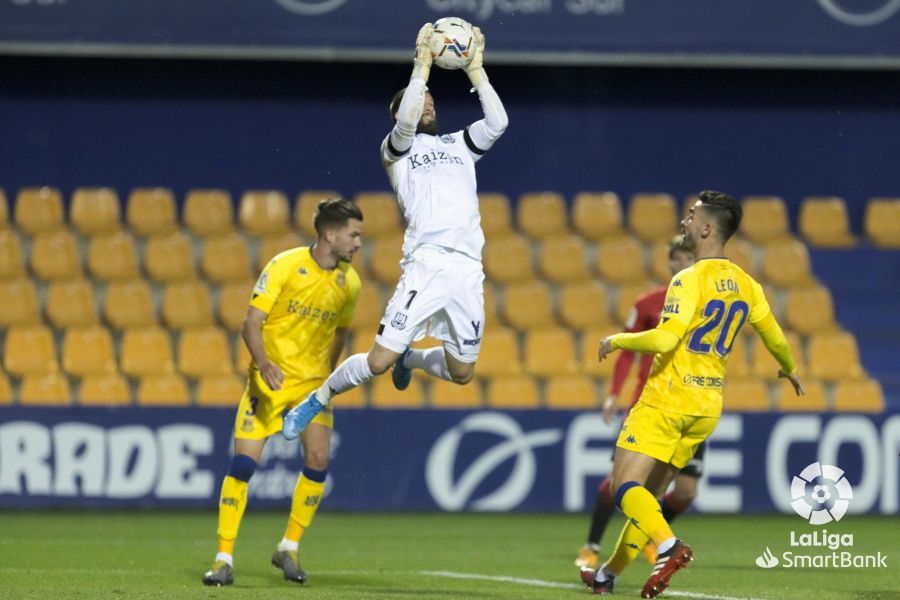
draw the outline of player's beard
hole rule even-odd
[[[417,133],[424,133],[430,135],[437,135],[438,129],[438,124],[436,118],[432,118],[430,122],[425,122],[424,120],[420,120],[417,129]]]
[[[696,241],[689,231],[685,230],[683,234],[682,246],[687,250],[693,252],[696,248]]]

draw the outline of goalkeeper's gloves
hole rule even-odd
[[[465,68],[467,74],[472,85],[476,88],[480,83],[489,80],[483,67],[483,55],[485,44],[485,38],[479,27],[475,26],[473,30],[476,46],[475,54]]]
[[[427,23],[420,28],[417,36],[415,49],[414,68],[411,78],[421,78],[427,82],[430,73],[433,57],[430,44],[433,33],[433,27],[431,23]]]

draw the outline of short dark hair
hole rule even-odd
[[[674,259],[675,254],[679,252],[689,254],[693,253],[684,244],[684,239],[683,235],[676,235],[669,240],[668,247],[668,259],[670,260]]]
[[[318,204],[314,215],[313,222],[317,234],[321,234],[326,228],[333,227],[344,227],[350,219],[355,219],[363,222],[363,215],[359,207],[352,202],[342,198],[331,198],[329,199],[321,200]]]
[[[403,97],[406,91],[405,86],[404,88],[395,93],[391,101],[390,106],[390,113],[392,121],[396,123],[396,118],[395,116],[398,110]]]
[[[698,198],[702,203],[701,207],[716,223],[719,236],[722,243],[727,242],[738,229],[741,222],[743,213],[742,208],[738,201],[732,196],[722,192],[706,190],[699,193]]]

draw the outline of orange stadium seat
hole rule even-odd
[[[578,371],[578,367],[573,334],[567,329],[557,326],[549,326],[534,329],[527,331],[524,338],[524,350],[526,371],[533,375],[541,377],[548,377],[556,375],[572,375]]]
[[[190,239],[180,230],[167,235],[150,237],[147,241],[144,250],[144,268],[147,273],[154,281],[161,282],[181,281],[195,278],[196,274],[193,259],[193,252]]]
[[[232,371],[227,337],[224,331],[216,327],[207,327],[187,330],[181,333],[177,346],[177,365],[178,371],[190,378],[197,378],[202,376],[226,374]]]
[[[787,287],[809,285],[812,281],[811,266],[808,250],[803,243],[791,238],[769,242],[764,249],[762,272],[763,279],[776,286]]]
[[[879,247],[895,249],[900,247],[900,198],[880,198],[871,198],[867,204],[864,219],[864,231],[869,240]]]
[[[744,335],[750,336],[751,342],[751,373],[753,377],[776,381],[779,365],[764,346],[760,337],[747,325],[748,330]],[[793,356],[801,375],[807,372],[806,354],[803,342],[799,335],[795,332],[787,331],[785,335]]]
[[[24,188],[18,191],[14,212],[14,221],[21,232],[28,236],[32,236],[38,233],[58,229],[63,226],[63,215],[64,211],[61,193],[58,189],[46,187],[38,188]]]
[[[242,337],[239,334],[234,336],[233,349],[234,349],[233,353],[235,361],[234,364],[235,372],[243,377],[247,376],[249,367],[252,361],[251,355]]]
[[[246,315],[254,284],[253,280],[246,280],[237,282],[229,282],[223,285],[219,291],[217,308],[216,313],[218,320],[228,331],[235,332],[240,330]]]
[[[437,379],[430,379],[430,398],[432,407],[438,409],[468,409],[483,407],[482,384],[477,378],[465,385],[459,385]],[[480,363],[476,370],[480,370]]]
[[[14,230],[8,229],[0,229],[0,279],[5,279],[18,278],[24,276],[25,272],[22,250],[22,242],[19,236]]]
[[[8,328],[5,336],[3,353],[5,370],[10,374],[17,377],[30,374],[41,374],[58,371],[56,343],[52,331],[44,325],[15,325]]]
[[[518,200],[516,208],[516,218],[519,229],[529,237],[535,239],[566,232],[567,228],[567,220],[565,200],[560,193],[550,192],[523,193]]]
[[[0,405],[10,405],[13,401],[13,391],[8,377],[4,372],[0,371]]]
[[[748,356],[746,327],[732,343],[732,348],[728,355],[727,370],[729,376],[740,378],[744,378],[750,376],[751,372]],[[756,336],[755,332],[748,335]]]
[[[492,378],[488,381],[487,388],[486,405],[492,408],[517,409],[523,409],[540,408],[540,394],[537,383],[529,376],[523,375]]]
[[[112,282],[107,285],[102,311],[106,322],[116,330],[153,325],[157,322],[150,286],[145,280],[132,280],[130,281]]]
[[[789,412],[824,412],[828,410],[827,394],[824,385],[820,382],[816,380],[804,380],[803,383],[805,391],[805,395],[801,396],[797,396],[789,382],[785,381],[779,384],[779,392],[777,406],[778,410]]]
[[[576,195],[573,201],[572,212],[572,221],[574,229],[585,238],[596,241],[610,237],[621,235],[623,231],[623,216],[620,198],[613,192],[581,192]]]
[[[354,312],[351,328],[355,331],[361,331],[367,334],[374,335],[383,315],[385,307],[379,286],[373,282],[367,282],[361,288]]]
[[[65,372],[75,377],[82,377],[88,375],[99,375],[115,373],[117,369],[111,333],[104,327],[96,326],[76,327],[67,329],[64,336],[62,346],[62,367]]]
[[[865,374],[860,364],[857,344],[853,334],[845,331],[835,330],[816,333],[810,336],[808,353],[809,373],[814,377],[830,382],[842,379],[861,379]]]
[[[91,325],[97,322],[97,312],[93,286],[87,279],[80,279],[71,281],[53,282],[49,285],[46,304],[46,311],[47,319],[52,326],[59,329],[75,326]]]
[[[547,381],[545,391],[546,408],[559,409],[586,410],[595,409],[599,406],[596,382],[591,378],[582,374],[554,376]]]
[[[208,235],[220,235],[234,231],[234,210],[232,196],[228,191],[217,189],[193,189],[188,192],[185,198],[182,216],[185,225],[191,233],[200,237],[204,237]]]
[[[517,234],[510,234],[495,237],[488,240],[485,245],[483,259],[485,271],[487,278],[497,283],[507,283],[532,280],[535,276],[531,258],[530,242],[526,238]]]
[[[37,288],[32,280],[28,278],[17,278],[19,279],[0,280],[0,304],[3,308],[0,312],[0,327],[9,327],[15,325],[28,325],[35,324],[40,322]]]
[[[723,394],[723,410],[730,412],[734,411],[745,412],[764,412],[770,410],[771,406],[767,385],[759,379],[752,379],[728,378],[725,384]]]
[[[519,345],[517,333],[509,328],[497,326],[490,329],[484,337],[477,364],[476,370],[479,376],[492,377],[514,375],[522,373],[522,363],[520,359]]]
[[[0,229],[8,228],[9,224],[9,211],[7,199],[4,190],[0,187]]]
[[[401,216],[396,197],[393,193],[385,192],[360,192],[355,196],[354,201],[358,208],[363,212],[364,233],[367,238],[375,238],[387,236],[393,237],[403,233],[401,225]]]
[[[553,313],[551,291],[547,283],[540,281],[532,281],[530,282],[512,284],[506,287],[503,311],[504,320],[513,327],[520,330],[553,324]]]
[[[512,229],[511,202],[509,198],[505,194],[499,193],[479,193],[479,209],[481,217],[481,223],[482,229],[486,238],[510,233]]]
[[[203,376],[198,380],[196,392],[196,402],[198,406],[214,406],[237,407],[246,386],[245,381],[233,373],[208,376]]]
[[[20,390],[20,404],[25,405],[50,405],[55,406],[71,404],[72,397],[68,379],[62,374],[55,372],[26,375],[22,380]]]
[[[601,278],[614,283],[637,282],[645,281],[647,277],[644,266],[643,247],[636,239],[624,236],[598,243],[596,271]]]
[[[190,402],[190,397],[188,387],[185,381],[180,375],[173,374],[155,375],[141,378],[138,385],[137,396],[138,404],[148,406],[187,406]]]
[[[369,385],[363,385],[351,389],[343,393],[336,397],[337,406],[341,410],[351,408],[363,408],[367,406],[369,389]]]
[[[106,187],[99,188],[77,188],[72,195],[69,211],[69,218],[74,228],[83,236],[90,236],[100,233],[107,233],[121,229],[121,208],[118,194],[114,189]]]
[[[156,188],[135,188],[128,194],[126,209],[126,220],[129,226],[138,236],[145,237],[170,233],[178,228],[176,204],[173,192],[167,188],[158,187]]]
[[[302,246],[309,245],[306,241],[294,232],[285,232],[285,233],[266,236],[261,238],[258,249],[258,258],[256,264],[256,272],[262,272],[271,259],[282,252]],[[358,259],[353,262],[361,262]]]
[[[232,233],[216,236],[209,236],[203,240],[200,264],[201,271],[208,281],[218,283],[239,280],[245,280],[251,277],[250,260],[246,243],[243,237],[236,233]]]
[[[739,231],[744,237],[755,243],[766,243],[773,240],[789,236],[789,226],[787,210],[783,199],[776,196],[746,196],[742,202],[743,215]]]
[[[559,298],[559,317],[561,322],[572,329],[579,330],[589,327],[602,325],[614,328],[610,322],[608,301],[605,288],[595,280],[566,284],[561,288]]]
[[[640,193],[632,196],[629,204],[627,216],[629,229],[642,240],[651,241],[658,239],[667,239],[674,235],[678,232],[678,226],[677,211],[675,199],[670,195],[665,193]]]
[[[80,278],[82,274],[80,255],[76,238],[70,231],[62,229],[37,233],[33,239],[31,251],[31,269],[35,276],[43,280],[54,280]]]
[[[87,267],[92,277],[99,280],[104,281],[132,279],[138,276],[138,270],[137,251],[132,236],[123,230],[108,234],[99,234],[91,238],[88,247]]]
[[[168,331],[156,326],[152,326],[125,330],[122,335],[121,345],[120,366],[123,373],[132,377],[140,377],[173,373],[174,367],[172,344]]]
[[[342,197],[340,193],[330,190],[308,190],[299,194],[296,201],[296,207],[294,213],[294,224],[306,238],[312,240],[316,239],[317,235],[313,224],[315,212],[319,202],[323,200]],[[364,235],[367,235],[366,227],[368,224],[366,217],[368,216],[364,214]]]
[[[651,250],[650,275],[656,280],[663,283],[668,283],[672,277],[669,267],[669,261],[668,252],[669,240],[664,240],[660,239],[653,243]]]
[[[499,303],[495,286],[486,281],[483,284],[485,318],[487,323],[494,323],[498,321],[499,309]]]
[[[617,322],[624,324],[627,320],[630,313],[638,297],[657,288],[657,285],[650,282],[646,282],[632,283],[619,285],[616,296],[616,303],[614,309],[614,316]]]
[[[573,281],[583,281],[589,279],[585,244],[579,236],[572,234],[555,234],[543,238],[540,243],[538,266],[539,270],[547,280],[557,283],[561,283]]]
[[[212,306],[210,293],[206,284],[200,281],[170,283],[166,286],[163,292],[161,307],[161,317],[167,326],[174,329],[207,326],[212,324]]]
[[[371,244],[370,269],[375,278],[380,282],[393,285],[398,282],[401,272],[400,262],[402,258],[402,252],[403,238],[402,234],[388,236],[376,239]]]
[[[242,229],[252,235],[259,236],[287,231],[289,227],[289,206],[287,198],[283,192],[275,190],[253,190],[242,193],[239,207],[238,220]]]
[[[369,391],[371,406],[381,408],[424,408],[424,394],[422,382],[417,378],[412,379],[408,388],[402,392],[395,389],[390,377],[376,377],[371,384]]]
[[[880,383],[873,379],[860,379],[858,380],[843,380],[838,382],[835,388],[834,410],[844,412],[855,412],[878,413],[884,412],[885,408],[883,393]]]
[[[854,245],[854,238],[850,231],[849,219],[845,202],[841,197],[805,197],[801,203],[799,215],[799,230],[802,236],[813,246],[831,248],[846,248]]]
[[[813,287],[792,289],[788,293],[785,308],[785,325],[792,330],[805,335],[818,331],[830,329],[835,327],[835,319],[833,303],[831,295],[827,288],[819,285],[811,286]]]
[[[756,265],[756,260],[754,254],[754,249],[753,245],[745,240],[739,238],[733,237],[727,244],[725,248],[725,254],[732,262],[738,266],[748,274],[755,278],[758,277],[759,270]]]
[[[616,357],[607,358],[601,363],[598,359],[598,351],[601,340],[607,336],[620,331],[620,329],[602,326],[589,328],[581,333],[579,344],[579,362],[582,372],[591,376],[607,379],[611,377]]]
[[[88,375],[82,378],[79,388],[79,404],[93,406],[112,406],[129,405],[131,401],[131,394],[128,383],[124,377],[116,372],[103,375]]]

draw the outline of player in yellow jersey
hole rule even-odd
[[[359,276],[349,263],[361,244],[363,214],[353,203],[342,199],[320,201],[314,217],[317,240],[313,247],[298,247],[279,254],[270,261],[256,283],[242,327],[242,336],[252,357],[245,391],[240,401],[234,425],[234,455],[221,489],[218,524],[218,551],[212,568],[203,575],[205,585],[225,585],[233,583],[233,549],[247,500],[248,483],[263,452],[267,438],[281,430],[283,412],[322,384],[335,365],[342,351],[361,285]],[[285,533],[272,558],[272,563],[283,571],[285,579],[300,583],[307,579],[297,557],[300,538],[312,520],[322,496],[328,464],[333,415],[330,409],[317,415],[302,437],[305,464],[294,491],[290,516]]]
[[[615,578],[626,568],[649,539],[657,546],[658,558],[652,573],[642,590],[642,598],[654,598],[666,588],[672,575],[693,559],[693,549],[677,539],[661,513],[656,497],[663,493],[677,472],[689,462],[696,448],[713,432],[722,410],[722,396],[727,358],[742,326],[749,321],[780,366],[778,375],[789,380],[798,396],[804,393],[787,340],[772,314],[760,284],[724,256],[724,245],[740,225],[742,210],[735,198],[722,192],[704,191],[681,225],[685,248],[695,253],[696,263],[676,274],[670,282],[659,326],[640,333],[621,333],[604,338],[598,352],[600,361],[617,349],[656,354],[647,383],[623,425],[617,441],[612,476],[612,487],[616,502],[628,518],[613,555],[599,569],[582,568],[581,579],[596,594],[612,593]]]

